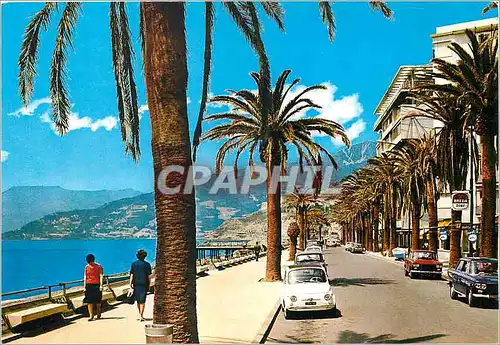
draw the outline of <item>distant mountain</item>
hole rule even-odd
[[[356,170],[362,167],[367,163],[368,159],[373,158],[376,154],[376,142],[372,141],[367,141],[353,145],[349,148],[345,148],[336,152],[333,155],[335,159],[338,164],[338,170],[334,174],[334,178],[336,181],[340,181],[349,175]]]
[[[76,210],[64,212],[58,212],[41,218],[25,225],[18,230],[3,233],[3,239],[67,239],[100,238],[152,237],[156,236],[156,228],[153,192],[115,201],[94,209]]]
[[[98,207],[115,200],[117,200],[138,195],[140,192],[130,189],[119,190],[115,191],[111,190],[87,191],[69,190],[56,186],[21,186],[11,188],[2,193],[2,232],[15,230],[32,221],[56,212],[67,211],[78,209],[90,209]]]
[[[30,222],[26,220],[20,230],[3,233],[3,239],[63,239],[86,238],[131,238],[142,237],[148,238],[156,236],[156,226],[153,193],[137,195],[136,191],[106,191],[92,192],[68,191],[58,187],[18,187],[16,195],[18,214],[28,205],[33,205],[34,210],[44,214]],[[198,238],[202,239],[206,233],[213,230],[218,234],[210,233],[210,238],[233,236],[239,231],[249,237],[252,227],[261,235],[265,224],[265,212],[259,211],[266,198],[266,183],[251,187],[249,195],[230,194],[225,190],[221,190],[216,194],[211,194],[210,189],[216,177],[212,176],[210,182],[198,187],[196,191],[197,216],[196,225]],[[338,151],[333,154],[340,168],[334,173],[334,180],[339,181],[366,164],[367,160],[375,156],[375,142],[363,142],[350,148]],[[120,192],[136,194],[119,200],[103,202],[104,197],[98,198],[94,193],[104,193],[108,198],[117,197]],[[54,188],[52,194],[46,191],[37,193],[25,193],[25,200],[21,197],[23,188]],[[66,209],[48,212],[48,205]],[[4,211],[6,207],[5,198],[6,193],[14,194],[11,189],[4,193]],[[78,203],[85,206],[74,207]],[[244,176],[241,170],[238,176]],[[65,195],[58,198],[53,195]],[[239,177],[238,184],[243,179]],[[7,206],[13,205],[8,201]],[[28,212],[31,216],[34,212]],[[264,215],[264,221],[260,218]],[[240,230],[235,229],[244,226]]]

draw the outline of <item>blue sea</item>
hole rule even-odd
[[[128,271],[132,262],[136,260],[135,255],[138,249],[145,249],[148,253],[147,261],[154,262],[156,241],[152,239],[127,239],[101,240],[54,240],[32,241],[18,241],[12,240],[2,241],[2,292],[7,292],[77,280],[83,279],[83,271],[86,264],[85,258],[90,252],[96,256],[96,261],[103,266],[105,274],[110,274]]]

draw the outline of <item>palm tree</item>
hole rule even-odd
[[[398,170],[401,184],[402,201],[403,209],[406,209],[411,215],[411,221],[412,225],[411,234],[412,241],[411,246],[412,250],[419,250],[419,232],[420,228],[419,224],[423,201],[425,193],[425,185],[419,164],[418,157],[418,140],[406,140],[403,145],[392,151],[392,157],[394,164]]]
[[[184,3],[173,3],[143,2],[140,6],[140,29],[148,105],[150,112],[152,132],[152,150],[156,182],[162,169],[170,165],[178,165],[188,168],[191,164],[191,153],[186,99],[187,77],[186,42],[185,36]],[[155,203],[157,226],[156,281],[154,311],[154,322],[174,324],[173,342],[198,342],[196,307],[196,274],[195,209],[194,194],[164,195],[155,188]],[[49,2],[32,18],[26,29],[19,59],[19,89],[24,105],[28,104],[32,95],[36,69],[40,31],[48,29],[52,16],[57,12],[62,12],[58,27],[50,74],[50,91],[55,128],[62,135],[68,131],[71,104],[66,87],[66,73],[67,51],[72,45],[73,34],[81,9],[81,3],[73,2],[62,4]],[[111,2],[109,10],[112,53],[116,84],[119,115],[125,150],[136,162],[140,157],[138,103],[133,67],[134,54],[125,3]],[[234,3],[222,3],[224,7],[249,40],[261,59],[265,56],[265,51],[254,43],[259,41],[258,20],[249,13],[254,10],[253,4],[242,5]],[[282,14],[281,8],[276,4],[264,4],[267,13],[280,25]],[[207,36],[211,37],[210,29],[213,24],[213,3],[206,3]],[[169,174],[165,181],[168,186],[182,184],[185,177]],[[208,73],[204,80],[204,98],[208,90]],[[210,64],[210,56],[205,53],[205,65]],[[211,45],[207,38],[207,46]]]
[[[285,89],[286,81],[291,71],[286,69],[277,80],[274,91],[265,90],[265,85],[262,85],[259,73],[250,73],[256,83],[258,91],[256,95],[249,90],[231,91],[231,95],[215,96],[211,101],[233,107],[228,112],[207,116],[206,121],[221,120],[227,121],[210,129],[203,135],[202,140],[216,140],[227,139],[218,152],[216,162],[216,171],[220,172],[227,154],[236,149],[236,155],[234,163],[235,171],[237,168],[239,155],[245,150],[249,151],[249,166],[253,166],[253,154],[257,145],[261,145],[261,161],[266,164],[267,174],[267,205],[268,227],[267,239],[268,247],[268,255],[265,281],[276,281],[281,279],[280,267],[281,257],[281,216],[280,183],[273,183],[273,172],[275,166],[284,174],[288,157],[288,146],[296,147],[299,159],[299,164],[302,170],[304,159],[311,166],[322,165],[322,153],[328,158],[336,169],[337,165],[332,155],[324,148],[313,140],[311,132],[318,131],[332,137],[339,137],[349,146],[349,141],[342,126],[336,122],[316,117],[303,118],[294,120],[294,116],[303,111],[321,108],[305,97],[310,91],[325,89],[321,84],[309,87],[288,101],[289,92],[300,80],[296,79]],[[262,95],[268,92],[272,94],[271,110],[268,117],[262,117],[263,110]],[[263,138],[262,134],[263,128],[267,129]]]
[[[285,200],[285,207],[290,208],[295,210],[296,214],[296,218],[299,228],[298,247],[301,251],[305,249],[305,242],[307,237],[308,221],[308,211],[315,203],[320,202],[314,194],[307,190],[300,190],[295,186],[295,192],[290,194],[286,195]]]
[[[436,137],[433,135],[429,136],[424,136],[419,142],[418,146],[416,147],[417,153],[418,165],[422,175],[425,185],[426,198],[424,200],[424,206],[428,213],[429,222],[429,250],[436,252],[438,248],[437,235],[438,218],[437,211],[437,192],[436,179],[438,176]]]
[[[384,251],[388,251],[388,255],[392,257],[392,251],[396,246],[396,223],[399,207],[401,201],[399,196],[400,186],[400,178],[398,169],[394,166],[392,156],[387,153],[382,153],[380,156],[370,159],[367,168],[371,170],[371,173],[375,178],[374,184],[378,190],[382,191],[383,195],[383,201],[385,217],[384,222],[383,249]]]
[[[314,207],[308,211],[307,214],[307,220],[308,226],[316,228],[319,236],[318,240],[322,241],[322,230],[323,226],[329,226],[330,222],[323,208]]]
[[[469,30],[465,30],[470,42],[470,53],[455,42],[451,44],[450,48],[459,58],[457,64],[453,64],[440,59],[433,59],[437,72],[433,73],[433,77],[447,80],[449,84],[424,86],[423,89],[433,91],[441,91],[456,96],[465,106],[466,126],[463,127],[465,132],[468,126],[474,126],[475,131],[480,138],[481,154],[482,197],[481,230],[481,254],[490,257],[496,256],[496,244],[493,240],[495,227],[496,199],[496,159],[495,138],[498,134],[498,60],[497,52],[498,48],[497,34],[493,33],[489,35],[477,35]]]
[[[465,189],[469,161],[470,147],[469,143],[470,137],[464,136],[463,132],[467,125],[465,114],[465,107],[456,96],[441,91],[437,91],[430,94],[425,91],[419,91],[414,95],[418,105],[415,108],[418,116],[429,117],[440,121],[442,127],[438,129],[436,146],[437,172],[441,183],[451,192]],[[450,236],[450,265],[454,265],[461,256],[460,244],[461,231],[456,226],[457,222],[461,220],[461,211],[456,211],[452,210],[451,214],[452,226],[452,230]]]

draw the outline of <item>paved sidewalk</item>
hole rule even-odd
[[[281,288],[282,283],[267,283],[258,281],[265,276],[266,257],[262,257],[258,262],[253,261],[219,271],[209,271],[209,276],[197,278],[198,327],[201,343],[248,343],[252,342],[275,307]],[[48,331],[38,335],[23,337],[12,341],[13,344],[36,343],[145,343],[144,322],[139,322],[136,306],[125,304],[121,304],[103,313],[102,319],[89,323],[86,318],[79,318],[59,328]],[[149,294],[146,305],[145,318],[152,319],[153,296]],[[282,265],[286,265],[289,251],[283,251]]]

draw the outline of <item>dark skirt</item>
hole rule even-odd
[[[84,302],[89,304],[92,303],[101,303],[102,299],[102,292],[100,291],[99,284],[87,284],[86,286]]]
[[[146,300],[146,296],[148,291],[148,286],[144,285],[134,285],[134,296],[136,301],[140,304],[144,304]]]

